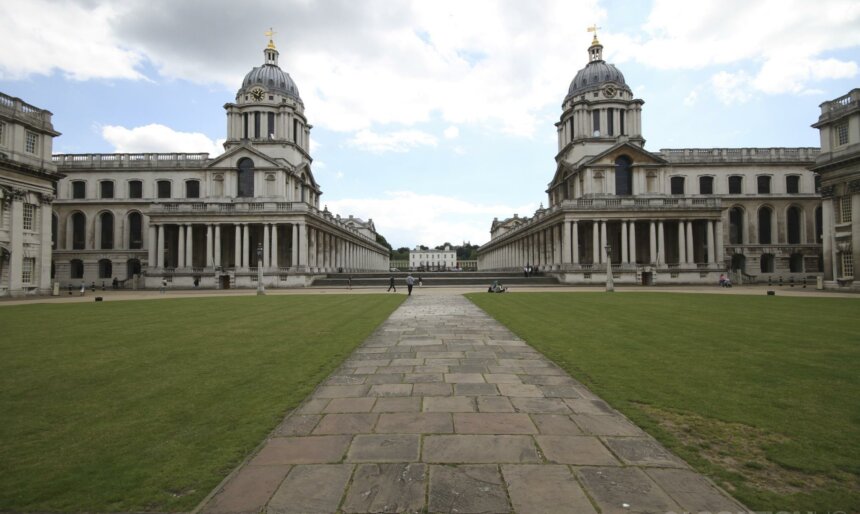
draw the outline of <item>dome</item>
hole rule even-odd
[[[277,92],[295,99],[301,103],[301,100],[297,86],[288,73],[284,72],[280,67],[274,64],[265,64],[254,68],[244,77],[239,94],[245,92],[255,86],[261,86],[267,90]]]
[[[591,62],[577,73],[570,85],[567,98],[590,91],[601,89],[604,84],[611,83],[622,89],[629,91],[629,87],[626,84],[623,74],[613,65],[601,60]]]

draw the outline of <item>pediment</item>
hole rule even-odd
[[[217,157],[209,161],[207,167],[211,169],[226,168],[236,168],[238,161],[244,157],[252,159],[255,164],[255,168],[273,167],[291,169],[289,165],[280,160],[274,159],[253,147],[249,145],[241,145],[226,151]]]
[[[653,153],[647,151],[640,147],[627,142],[619,143],[592,157],[585,159],[578,163],[577,168],[583,167],[602,166],[614,166],[617,159],[622,156],[626,156],[631,159],[634,167],[637,166],[650,165],[663,166],[669,164],[666,160]]]

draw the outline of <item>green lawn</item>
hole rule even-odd
[[[406,298],[402,295],[304,295],[296,296],[233,297],[18,306],[0,307],[0,511],[189,511],[276,426],[286,412],[297,405]]]
[[[499,295],[471,294],[469,298],[702,471],[708,474],[754,510],[827,511],[860,512],[860,299],[813,298],[657,293],[528,293]]]

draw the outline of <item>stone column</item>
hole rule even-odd
[[[290,265],[294,268],[298,266],[299,250],[300,243],[299,242],[299,235],[298,224],[292,223],[288,226],[290,227],[291,247],[291,260]]]
[[[164,268],[164,260],[165,242],[164,225],[160,224],[157,227],[157,268]]]
[[[52,208],[51,206],[52,198],[43,196],[41,201],[40,214],[41,229],[40,234],[40,252],[38,276],[38,285],[41,290],[45,292],[49,291],[51,286],[52,243],[53,239],[52,230]],[[58,229],[57,239],[59,239],[59,224]]]
[[[649,258],[650,262],[655,264],[658,263],[657,244],[657,240],[655,226],[655,221],[651,220],[649,224],[649,247],[650,253]]]
[[[835,266],[835,254],[833,246],[834,214],[834,207],[835,199],[831,198],[824,198],[822,202],[822,257],[824,260],[824,279],[829,281],[835,279],[838,270]]]
[[[571,221],[564,221],[562,225],[562,255],[561,264],[564,265],[571,263]]]
[[[593,239],[592,243],[593,249],[593,263],[598,265],[601,261],[600,240],[600,222],[596,220],[592,222],[592,229]]]
[[[658,225],[658,237],[657,260],[657,264],[664,264],[666,259],[665,254],[665,241],[664,222],[659,220]]]
[[[714,221],[709,220],[706,221],[707,225],[707,261],[710,265],[715,263],[714,232]]]
[[[687,255],[687,261],[691,264],[695,264],[695,257],[693,247],[693,233],[692,228],[693,222],[689,220],[686,224],[686,233]]]
[[[678,240],[679,264],[683,264],[687,262],[686,254],[686,250],[687,246],[685,242],[685,221],[678,221]]]
[[[628,263],[628,241],[627,220],[621,220],[621,257],[620,262],[623,264]]]
[[[157,239],[157,230],[156,225],[150,222],[148,228],[149,233],[148,250],[148,266],[153,268],[157,266],[157,248],[158,244]]]
[[[278,224],[273,224],[271,228],[271,251],[270,264],[272,268],[279,268],[279,257]]]
[[[236,269],[240,269],[242,265],[242,225],[237,223],[234,226],[234,266]]]
[[[579,264],[580,261],[579,256],[579,241],[578,222],[573,220],[572,225],[572,260],[574,264]]]
[[[213,239],[213,231],[214,229],[212,224],[206,224],[206,232],[205,236],[206,246],[206,250],[205,263],[207,268],[212,268],[216,265],[215,263],[213,247],[214,242]]]
[[[263,260],[262,265],[265,269],[270,267],[270,224],[263,224]]]
[[[180,268],[185,267],[185,227],[182,223],[177,225],[178,235],[177,241],[178,245],[178,259],[176,264],[176,268]]]
[[[222,260],[221,228],[221,224],[214,224],[214,248],[213,253],[212,266],[222,266]]]
[[[23,294],[23,284],[22,280],[23,262],[23,222],[24,200],[23,194],[18,191],[14,191],[12,197],[11,208],[10,239],[11,253],[9,259],[9,292],[13,295]]]
[[[636,221],[629,221],[629,228],[628,232],[629,236],[629,251],[630,261],[633,265],[637,263],[637,255],[636,232]]]
[[[600,220],[600,238],[598,252],[601,258],[601,262],[605,262],[605,252],[603,248],[607,243],[607,220]]]
[[[715,262],[718,263],[719,267],[723,267],[725,258],[724,252],[723,239],[724,234],[723,233],[722,222],[718,219],[715,223]]]
[[[246,223],[242,225],[242,255],[241,253],[242,268],[246,269],[250,267],[250,261],[252,257],[250,254],[255,252],[250,252],[249,243],[249,224]]]

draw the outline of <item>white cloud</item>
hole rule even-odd
[[[697,103],[700,90],[700,87],[696,86],[698,87],[693,88],[684,99],[683,104],[689,108]]]
[[[858,67],[857,63],[849,61],[848,62],[830,58],[821,60],[788,57],[770,59],[764,64],[753,82],[756,88],[766,93],[804,93],[808,90],[807,83],[829,79],[839,79],[855,77],[858,73]]]
[[[436,245],[446,242],[457,243],[465,240],[477,244],[482,244],[489,240],[490,223],[493,217],[509,217],[513,212],[530,213],[536,209],[536,205],[511,206],[498,204],[487,205],[442,195],[424,195],[409,191],[389,191],[380,198],[345,199],[329,202],[329,208],[334,212],[353,214],[364,219],[372,218],[378,231],[396,248],[402,246],[413,247],[417,244]]]
[[[711,77],[710,82],[714,92],[719,101],[726,105],[741,104],[749,101],[752,97],[752,79],[745,72],[731,73],[722,71],[716,74]]]
[[[459,128],[456,126],[451,125],[453,126],[450,126],[444,130],[443,134],[446,139],[454,139],[458,137],[459,137]]]
[[[364,151],[375,153],[397,152],[399,153],[406,152],[414,148],[422,146],[437,146],[437,138],[430,134],[416,130],[405,130],[392,132],[385,134],[376,133],[370,130],[361,130],[355,134],[352,138],[347,141],[348,145]]]
[[[222,153],[224,138],[214,141],[204,134],[198,133],[179,132],[161,124],[151,124],[130,129],[120,126],[107,125],[102,128],[102,137],[109,143],[114,146],[114,152],[121,153],[140,153],[147,152],[170,153],[174,152],[181,153],[209,153],[210,157]]]

